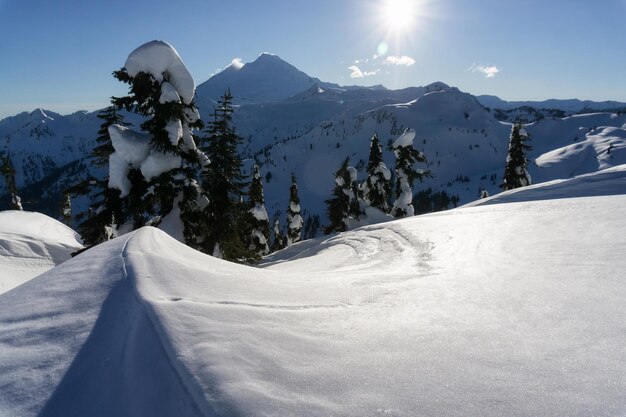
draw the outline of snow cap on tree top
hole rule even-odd
[[[195,83],[189,71],[182,61],[178,53],[169,43],[162,41],[154,40],[143,45],[134,50],[128,57],[124,66],[129,75],[133,77],[142,72],[150,74],[159,82],[165,79],[173,86],[182,99],[184,103],[190,104],[194,96],[195,90]]]
[[[393,143],[393,148],[396,149],[402,147],[406,147],[411,146],[413,145],[413,141],[415,137],[415,130],[411,129],[406,129],[404,133]]]

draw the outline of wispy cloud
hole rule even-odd
[[[351,66],[347,68],[352,71],[350,75],[351,78],[361,78],[375,75],[381,70],[369,71],[362,71],[358,66],[354,65]]]
[[[487,78],[492,78],[496,76],[500,71],[500,69],[495,66],[486,66],[474,64],[469,68],[470,71],[475,72],[479,72],[483,74]]]
[[[388,56],[383,63],[383,64],[387,65],[408,66],[414,65],[416,61],[412,58],[408,56],[402,55],[404,56]]]

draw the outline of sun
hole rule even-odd
[[[398,33],[405,32],[410,29],[415,22],[417,13],[418,0],[384,0],[380,7],[383,20],[389,31]]]

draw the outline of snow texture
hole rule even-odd
[[[168,122],[165,128],[166,132],[167,131],[170,142],[173,146],[177,146],[180,140],[183,135],[183,126],[180,119],[173,119]]]
[[[119,189],[123,198],[130,193],[131,184],[127,177],[131,168],[140,169],[143,176],[147,180],[181,166],[182,160],[180,156],[173,153],[164,153],[153,149],[148,136],[119,125],[113,125],[108,128],[115,151],[109,158],[109,187]],[[167,129],[171,139],[182,132],[180,120],[168,122]]]
[[[301,211],[301,209],[300,204],[295,203],[294,201],[290,201],[289,204],[289,210],[293,213],[300,213]]]
[[[138,168],[142,162],[146,159],[151,149],[150,138],[146,135],[135,131],[127,127],[119,125],[112,125],[107,129],[111,138],[112,144],[116,152],[131,166],[135,168]]]
[[[169,102],[177,102],[181,101],[180,97],[173,85],[166,81],[161,84],[161,95],[158,101],[162,104]]]
[[[413,141],[415,137],[415,131],[412,129],[407,129],[407,131],[405,132],[393,142],[393,149],[397,149],[397,148],[413,146]]]
[[[130,192],[131,184],[128,178],[128,174],[131,168],[139,168],[144,161],[149,155],[151,147],[149,138],[145,135],[137,132],[129,128],[119,125],[110,125],[108,131],[115,151],[109,157],[109,178],[108,187],[117,189],[121,191],[121,197],[127,196]]]
[[[185,104],[190,104],[194,97],[195,91],[195,83],[190,73],[182,61],[177,51],[167,42],[154,40],[139,47],[130,54],[124,66],[130,76],[136,76],[139,72],[144,72],[152,75],[156,80],[160,82],[165,80],[174,87],[175,91],[182,99]],[[161,100],[167,101],[171,101],[172,94],[169,90],[168,92],[162,92]]]
[[[164,153],[153,149],[148,156],[142,163],[140,167],[142,175],[147,181],[173,169],[179,168],[182,164],[182,159],[179,155],[172,153]]]
[[[258,221],[262,221],[269,222],[269,220],[267,212],[265,206],[261,204],[256,204],[252,209],[251,207],[250,212]]]
[[[19,211],[1,211],[0,216],[0,293],[4,293],[63,262],[69,259],[71,254],[83,247],[80,238],[76,232],[58,221],[39,213]]]
[[[621,415],[625,412],[626,370],[626,285],[620,274],[626,267],[622,249],[626,243],[626,197],[623,193],[626,165],[545,186],[531,186],[502,194],[515,199],[483,205],[370,226],[328,238],[300,242],[269,257],[261,269],[233,264],[193,251],[155,228],[146,228],[96,247],[0,297],[0,415],[179,416],[286,415],[396,416]],[[580,198],[562,198],[558,190],[577,190]],[[590,197],[602,183],[610,195]]]
[[[350,166],[347,167],[351,182],[353,183],[357,181],[358,172],[357,171],[354,167]]]
[[[300,214],[295,214],[290,218],[289,225],[289,229],[292,230],[297,230],[302,228],[303,224],[303,220]]]

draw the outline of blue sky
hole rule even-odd
[[[126,89],[111,76],[111,72],[121,67],[129,53],[139,45],[153,39],[166,40],[175,46],[198,84],[237,58],[249,63],[262,52],[274,53],[310,75],[330,82],[365,85],[382,84],[390,88],[424,85],[436,81],[442,81],[474,94],[493,94],[509,100],[534,100],[552,98],[609,99],[626,101],[626,0],[326,0],[306,1],[294,0],[184,1],[107,0],[0,0],[0,117],[40,107],[64,113],[82,109],[92,110],[106,105],[110,96],[123,94]],[[411,2],[411,18],[395,31],[386,12],[393,1]]]

